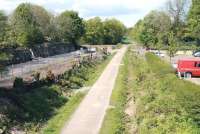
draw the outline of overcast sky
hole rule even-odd
[[[116,18],[122,21],[125,25],[129,27],[134,25],[138,20],[143,18],[149,11],[156,9],[162,9],[162,8],[164,4],[167,0],[0,0],[0,10],[4,10],[7,13],[11,13],[17,6],[19,4],[23,2],[27,2],[37,4],[42,6],[54,13],[59,13],[65,10],[74,10],[79,12],[80,16],[86,19],[88,19],[97,16],[101,17],[102,19],[115,17]]]

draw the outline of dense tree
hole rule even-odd
[[[126,31],[126,27],[118,20],[114,19],[108,19],[102,22],[100,18],[96,17],[96,18],[91,19],[87,21],[86,22],[86,32],[84,36],[84,41],[90,44],[116,44],[120,42],[123,38],[123,35],[124,37]]]
[[[42,32],[41,32],[37,23],[36,18],[33,13],[32,10],[31,5],[27,3],[23,3],[18,6],[14,12],[11,19],[11,36],[12,40],[14,40],[18,45],[23,46],[30,46],[36,43],[40,43],[43,41],[43,37]]]
[[[170,18],[165,12],[157,11],[152,11],[146,16],[145,16],[143,20],[139,20],[136,24],[131,33],[133,33],[132,34],[136,40],[141,42],[142,43],[147,47],[148,47],[152,46],[157,47],[157,45],[164,44],[166,45],[167,43],[166,39],[171,26],[171,22]]]
[[[47,41],[52,41],[70,43],[76,45],[78,40],[83,36],[84,41],[90,44],[116,44],[120,42],[125,34],[126,30],[125,26],[119,21],[115,19],[110,19],[103,21],[97,17],[84,22],[82,18],[80,18],[77,12],[73,11],[66,11],[57,16],[55,16],[50,13],[44,8],[40,6],[28,3],[23,3],[18,6],[10,16],[8,20],[6,16],[0,10],[0,43],[4,40],[6,41],[6,44],[25,47],[33,47],[34,44],[42,43],[46,40]]]
[[[53,15],[50,14],[47,10],[40,6],[36,5],[30,5],[31,7],[31,9],[36,20],[35,20],[38,25],[40,30],[45,37],[48,37],[50,33],[49,30],[49,29],[51,25],[50,26],[51,19]]]
[[[95,18],[88,20],[85,25],[86,25],[86,32],[84,36],[84,41],[88,43],[93,45],[98,44],[102,44],[103,42],[103,24],[100,18],[99,17],[95,17]]]
[[[79,40],[82,35],[84,34],[85,30],[84,26],[83,19],[79,17],[78,13],[74,11],[66,11],[62,13],[58,16],[56,21],[58,26],[58,29],[60,33],[60,38],[65,42],[76,44],[77,40]]]
[[[121,42],[122,39],[125,33],[126,29],[126,27],[119,21],[115,19],[108,19],[106,20],[105,20],[103,24],[104,32],[104,43],[107,44],[116,44],[120,42]]]
[[[143,26],[143,20],[139,20],[135,25],[130,31],[129,34],[130,38],[131,38],[139,42],[140,42],[140,38],[139,37],[141,33]]]
[[[160,48],[163,45],[169,45],[169,33],[173,32],[174,36],[174,38],[178,38],[175,40],[179,41],[183,41],[185,32],[186,31],[185,26],[186,28],[186,16],[187,12],[188,0],[168,0],[168,1],[165,6],[167,7],[167,11],[154,11],[150,12],[147,16],[145,16],[143,20],[138,21],[133,29],[131,33],[137,41],[139,41],[148,47],[151,46]]]
[[[49,31],[48,36],[49,39],[47,40],[58,42],[62,40],[60,36],[61,33],[60,32],[58,27],[59,27],[54,17],[52,16],[51,20],[50,21],[49,27],[48,28],[48,33]]]
[[[192,5],[189,12],[188,19],[188,28],[189,36],[195,40],[198,42],[196,43],[200,45],[200,1],[198,0],[192,0]]]
[[[183,28],[185,25],[185,20],[187,12],[187,7],[188,5],[187,0],[168,0],[167,5],[168,15],[169,13],[171,20],[172,18],[172,30],[174,33],[176,37],[181,38],[182,35],[183,37]]]
[[[168,48],[168,52],[170,59],[171,62],[171,58],[174,57],[178,49],[178,42],[176,37],[175,37],[173,32],[170,32],[168,36],[168,46],[169,44]]]
[[[135,39],[143,44],[147,47],[151,46],[151,47],[159,49],[163,47],[164,45],[167,46],[170,58],[171,57],[176,53],[178,47],[183,44],[187,44],[183,41],[186,41],[185,33],[187,32],[188,35],[198,41],[199,41],[200,27],[200,18],[199,20],[200,12],[200,4],[198,0],[193,0],[193,1],[188,17],[188,23],[186,20],[188,1],[186,0],[169,0],[167,4],[168,9],[167,12],[159,11],[154,11],[150,12],[147,16],[145,16],[143,20],[139,20],[134,27],[131,32],[131,36],[134,36],[134,40]],[[186,24],[188,24],[187,30],[186,29]]]
[[[2,10],[1,12],[0,10],[0,41],[1,43],[4,39],[6,33],[7,21],[7,17]]]

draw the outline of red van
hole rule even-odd
[[[196,77],[200,76],[200,58],[195,58],[191,59],[182,59],[178,61],[177,70],[177,72],[179,76],[183,76],[187,78],[191,78],[192,76],[196,76]]]

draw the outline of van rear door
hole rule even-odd
[[[196,76],[200,76],[200,62],[199,61],[194,63],[195,68],[193,72],[193,75]]]

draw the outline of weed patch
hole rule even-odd
[[[151,53],[147,53],[145,56],[146,60],[141,59],[135,55],[134,62],[134,70],[136,77],[136,79],[134,91],[135,97],[137,101],[137,109],[136,120],[138,128],[138,133],[144,134],[177,133],[199,133],[200,131],[198,124],[199,122],[199,114],[193,111],[198,111],[199,97],[200,91],[198,90],[199,86],[196,85],[189,82],[184,81],[180,80],[176,77],[172,68],[169,64],[166,63]],[[141,76],[143,79],[138,80]],[[143,62],[143,67],[142,64],[137,64]]]

